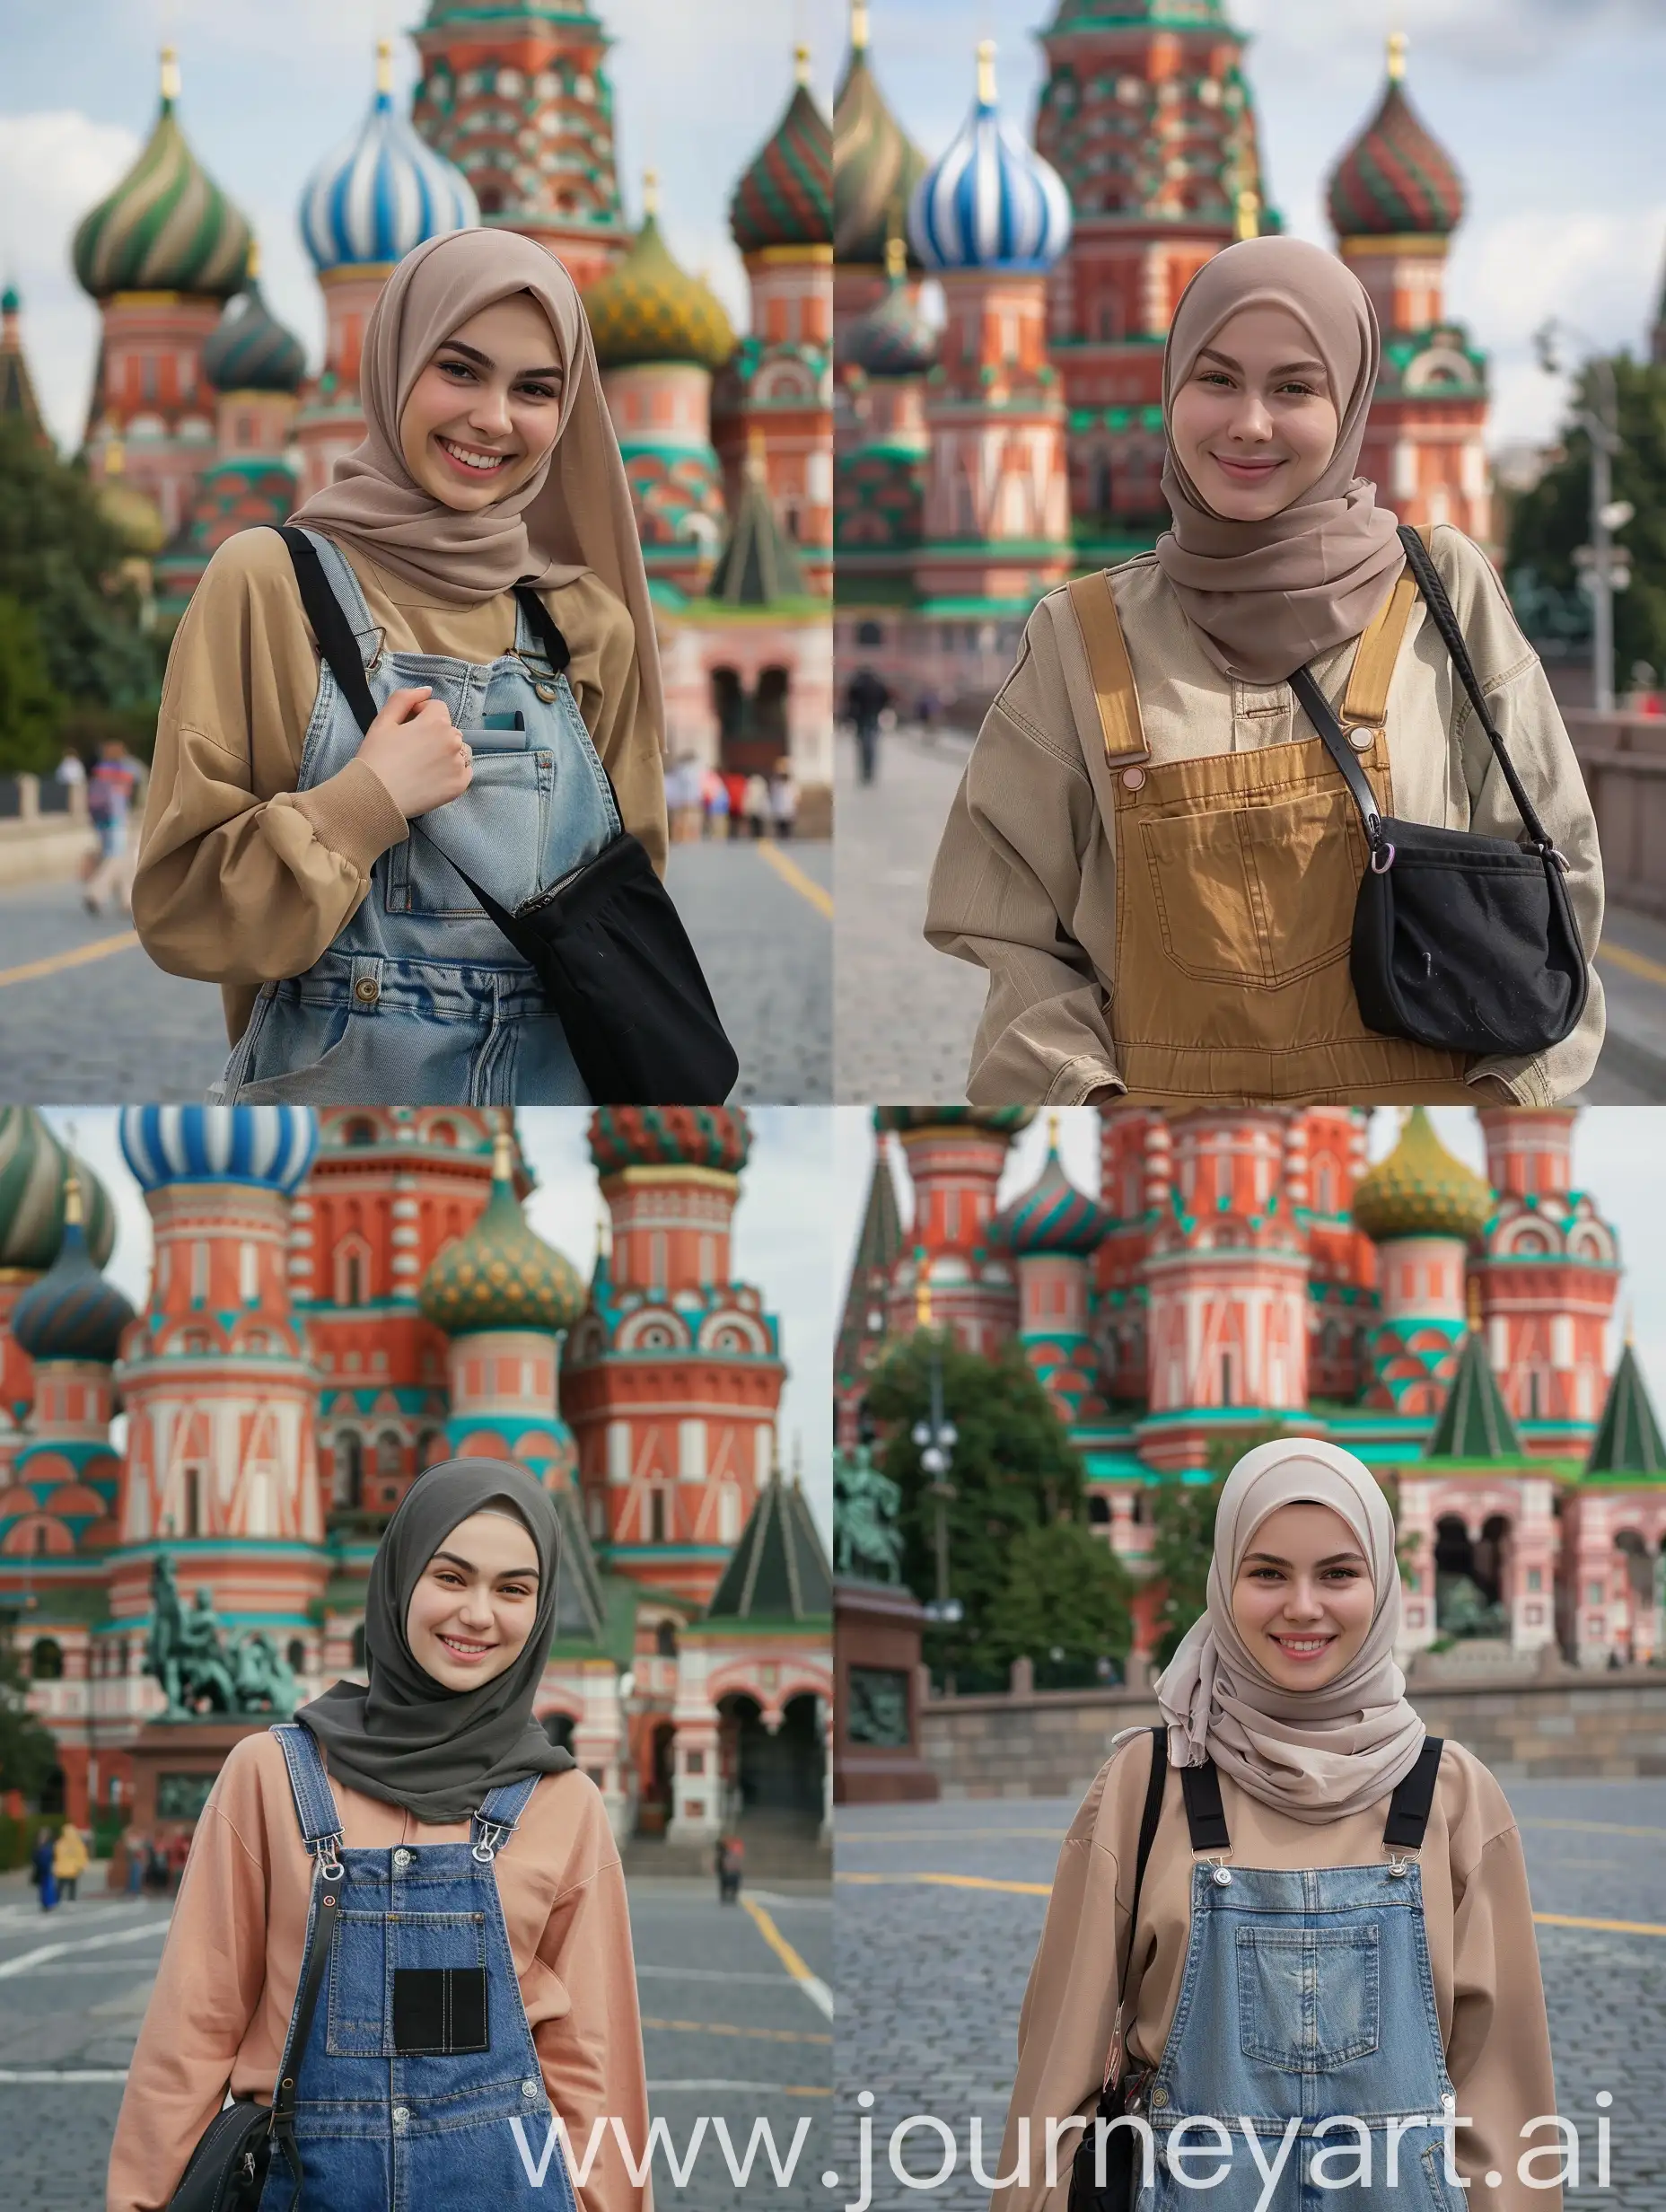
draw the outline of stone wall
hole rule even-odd
[[[1432,1732],[1461,1742],[1504,1781],[1544,1778],[1666,1776],[1666,1673],[1656,1668],[1582,1674],[1567,1668],[1526,1681],[1446,1679],[1410,1683],[1407,1693]],[[930,1698],[922,1708],[922,1749],[945,1798],[1079,1796],[1104,1760],[1112,1734],[1124,1727],[1153,1725],[1159,1716],[1148,1691],[1132,1689]]]

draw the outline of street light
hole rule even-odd
[[[1627,549],[1613,545],[1611,533],[1634,519],[1632,504],[1612,498],[1611,460],[1620,448],[1618,421],[1618,396],[1612,362],[1598,351],[1593,341],[1559,319],[1552,317],[1534,335],[1540,367],[1548,374],[1561,373],[1558,337],[1577,338],[1591,349],[1587,365],[1591,373],[1596,406],[1577,411],[1573,418],[1586,431],[1591,445],[1591,544],[1575,549],[1574,557],[1581,585],[1593,602],[1592,672],[1594,703],[1599,713],[1613,712],[1613,593],[1628,588],[1631,579]]]
[[[958,1431],[944,1416],[941,1352],[934,1339],[929,1358],[930,1405],[929,1418],[915,1424],[911,1439],[919,1449],[922,1470],[933,1478],[927,1491],[934,1502],[935,1596],[923,1610],[926,1620],[953,1626],[963,1618],[963,1604],[949,1595],[947,1505],[958,1493],[949,1479],[952,1449],[958,1439]]]

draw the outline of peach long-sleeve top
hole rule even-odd
[[[241,1036],[261,983],[301,975],[328,950],[367,895],[375,860],[408,834],[408,823],[378,777],[357,759],[303,793],[295,789],[320,677],[319,652],[301,604],[287,549],[275,530],[239,531],[217,549],[193,594],[171,646],[132,896],[134,921],[147,953],[166,972],[221,984],[230,1040]],[[569,684],[597,751],[614,783],[624,828],[638,838],[662,875],[668,838],[660,739],[643,712],[634,628],[628,608],[592,572],[540,594],[570,647]],[[474,606],[448,605],[355,552],[350,560],[387,652],[444,655],[482,664],[508,654],[515,637],[516,601],[509,592]]]
[[[1420,1861],[1426,1936],[1441,2039],[1456,2097],[1456,2169],[1469,2180],[1469,2212],[1561,2212],[1561,2187],[1528,2189],[1516,2176],[1523,2152],[1556,2142],[1549,2129],[1522,2138],[1522,2127],[1556,2111],[1549,2034],[1520,1835],[1499,1783],[1469,1751],[1447,1739]],[[1117,2009],[1152,1742],[1145,1730],[1116,1751],[1092,1785],[1065,1838],[1018,2024],[1018,2061],[999,2173],[1016,2171],[1019,2118],[1030,2119],[1030,2181],[995,2191],[990,2212],[1065,2212],[1075,2130],[1059,2136],[1057,2186],[1046,2186],[1048,2120],[1095,2111]],[[1126,2038],[1132,2065],[1159,2062],[1181,1989],[1189,1935],[1193,1858],[1179,1775],[1171,1769],[1143,1884],[1129,1976],[1136,2000]],[[1388,1800],[1320,1827],[1298,1821],[1250,1796],[1223,1771],[1221,1789],[1234,1865],[1282,1870],[1381,1864]],[[1547,2155],[1533,2171],[1545,2175],[1556,2162]],[[1383,1991],[1385,2006],[1414,1994]],[[1504,2177],[1495,2190],[1485,2183],[1488,2171]]]
[[[106,2212],[162,2212],[197,2143],[230,2090],[270,2102],[299,1980],[311,1879],[281,1747],[266,1731],[233,1746],[199,1820],[118,2116],[107,2181]],[[622,1869],[599,1791],[581,1769],[544,1778],[494,1866],[521,1993],[549,2099],[582,2160],[596,2118],[617,2116],[638,2159],[648,2130],[646,2085],[633,1953]],[[422,1823],[402,1807],[360,1793],[331,1777],[348,1848],[468,1841],[469,1823]],[[652,2212],[648,2189],[632,2184],[612,2129],[606,2129],[579,2199],[583,2212]]]

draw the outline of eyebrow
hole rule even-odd
[[[1315,1563],[1320,1568],[1344,1563],[1365,1564],[1363,1555],[1355,1550],[1349,1550],[1331,1555]],[[1258,1551],[1246,1556],[1245,1564],[1255,1561],[1286,1568],[1291,1566],[1291,1562],[1276,1555]]]
[[[460,1556],[441,1549],[434,1556],[434,1560],[445,1560],[471,1575],[478,1571],[473,1564]],[[535,1566],[527,1568],[500,1570],[494,1578],[499,1580],[508,1578],[538,1580],[539,1569]]]
[[[1326,375],[1324,364],[1317,360],[1307,358],[1283,364],[1269,373],[1276,376],[1283,376],[1300,371]],[[1207,358],[1240,373],[1243,373],[1241,364],[1214,348],[1206,347],[1199,349],[1199,359]]]
[[[462,355],[469,360],[487,369],[496,366],[489,356],[457,339],[449,338],[442,342],[443,348]],[[531,378],[555,378],[564,374],[560,364],[552,366],[524,369],[517,372],[517,381]]]

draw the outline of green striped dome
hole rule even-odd
[[[722,304],[705,282],[682,271],[665,244],[651,206],[627,257],[583,295],[600,365],[605,369],[659,363],[694,363],[716,371],[735,351],[735,335]]]
[[[792,100],[781,121],[739,181],[730,203],[731,233],[742,254],[782,247],[832,244],[832,140],[830,125],[811,97],[806,79],[807,48],[798,48],[799,76]]]
[[[66,1185],[71,1155],[36,1109],[23,1105],[0,1106],[0,1272],[14,1269],[36,1272],[50,1268],[63,1243],[66,1216]],[[100,1268],[107,1263],[115,1242],[115,1215],[108,1194],[83,1161],[77,1162],[86,1244]]]
[[[840,265],[882,265],[889,237],[905,233],[909,198],[926,169],[925,159],[894,118],[873,75],[868,57],[866,8],[853,12],[852,43],[846,72],[837,95],[833,127],[834,261]]]
[[[305,355],[300,340],[273,314],[251,271],[243,293],[227,305],[220,323],[205,342],[202,356],[203,371],[209,383],[219,391],[260,391],[294,393],[305,374]]]
[[[99,301],[121,292],[175,292],[227,299],[242,289],[252,233],[243,216],[203,170],[185,140],[174,112],[179,81],[171,51],[164,48],[161,109],[152,136],[136,162],[109,196],[92,209],[76,230],[73,250],[74,272],[83,289]]]

